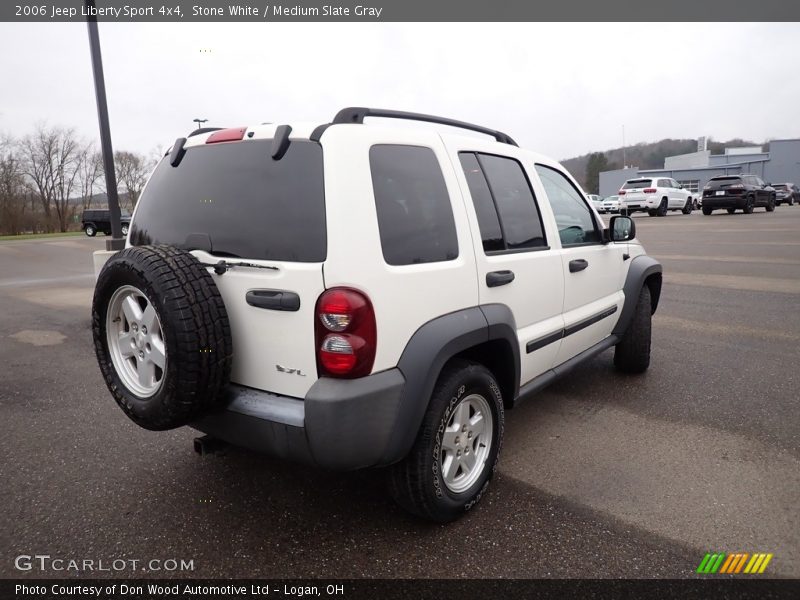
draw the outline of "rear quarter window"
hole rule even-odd
[[[369,158],[382,250],[385,262],[394,266],[438,262],[452,260],[458,257],[458,242],[449,194],[438,160],[432,149],[424,147],[400,145],[375,145],[370,149]]]

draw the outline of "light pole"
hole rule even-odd
[[[104,168],[112,234],[112,239],[106,239],[106,250],[123,250],[125,243],[121,229],[119,200],[117,190],[117,182],[115,173],[106,95],[101,55],[94,0],[85,0],[85,5],[87,9],[87,22],[99,124]]]
[[[209,120],[207,119],[202,119],[196,118],[192,120],[194,121],[192,122],[197,123],[197,129],[200,129],[202,126],[202,124],[207,122]]]

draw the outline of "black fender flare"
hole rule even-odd
[[[508,343],[514,356],[514,399],[518,393],[520,368],[519,347],[513,315],[507,306],[499,304],[489,304],[464,309],[438,317],[422,325],[410,338],[398,362],[398,366],[405,379],[405,385],[395,421],[395,427],[381,462],[385,465],[400,460],[408,453],[415,440],[427,408],[437,380],[445,364],[456,355],[469,349],[494,340],[504,340]]]
[[[659,302],[662,283],[662,264],[652,257],[645,255],[640,255],[632,258],[623,288],[625,298],[623,307],[619,318],[611,334],[619,336],[623,335],[632,319],[641,289],[646,284],[650,286],[651,298],[651,314],[655,312]]]

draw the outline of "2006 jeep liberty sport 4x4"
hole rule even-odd
[[[644,253],[629,217],[614,217],[606,229],[574,179],[555,161],[522,149],[506,134],[475,125],[422,114],[348,107],[325,125],[301,124],[198,131],[177,140],[152,173],[134,213],[126,248],[112,257],[99,274],[93,301],[93,334],[98,362],[112,395],[128,417],[147,430],[164,430],[188,425],[215,439],[334,470],[386,467],[392,496],[407,510],[437,522],[455,519],[479,500],[497,466],[506,410],[602,350],[615,346],[614,365],[623,372],[640,373],[649,366],[651,317],[659,302],[662,266]],[[363,123],[366,116],[427,121],[488,135],[442,133],[430,126],[404,129]]]

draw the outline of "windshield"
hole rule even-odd
[[[155,170],[141,197],[131,229],[130,244],[137,245],[166,243],[188,250],[201,249],[220,256],[283,261],[320,262],[325,260],[327,247],[323,179],[322,147],[315,142],[293,141],[280,161],[271,159],[271,139],[201,145],[189,149],[177,167],[173,167],[166,157]]]

